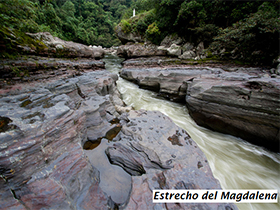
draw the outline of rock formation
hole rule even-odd
[[[117,55],[121,57],[128,58],[146,57],[153,56],[162,56],[167,55],[167,51],[165,50],[158,49],[158,46],[157,46],[153,44],[148,44],[138,43],[136,44],[128,44],[120,46],[119,47],[117,50]]]
[[[129,42],[135,42],[133,43],[140,42],[144,42],[144,40],[142,36],[141,35],[130,32],[128,33],[123,32],[122,27],[119,25],[117,25],[115,29],[115,32],[117,36],[123,45]]]
[[[225,70],[218,68],[203,67],[199,68],[191,67],[169,68],[151,68],[135,66],[137,67],[124,68],[121,72],[120,76],[136,83],[141,87],[157,91],[161,95],[174,101],[186,102],[190,115],[199,125],[221,132],[237,136],[256,144],[264,146],[273,151],[279,151],[279,132],[280,124],[279,120],[280,94],[280,80],[279,76],[271,75],[268,70],[264,71],[259,68],[229,68],[223,67]]]
[[[24,33],[1,25],[1,31],[0,52],[1,58],[17,57],[20,55],[32,55],[49,57],[70,58],[81,58],[100,59],[104,57],[105,51],[101,48],[92,48],[82,44],[76,43],[69,41],[65,41],[57,37],[53,37],[49,32],[31,33]]]
[[[19,57],[15,60],[16,59],[10,59],[0,60],[0,74],[1,72],[0,80],[2,83],[0,84],[2,88],[8,83],[12,84],[19,81],[41,81],[52,78],[58,79],[68,77],[74,77],[83,73],[94,70],[105,68],[104,62],[99,60],[89,59],[82,58],[78,60],[73,59],[59,58],[50,58],[35,56],[30,56],[26,57]]]
[[[152,44],[148,41],[143,39],[142,37],[132,33],[126,34],[122,31],[120,26],[118,25],[116,29],[116,33],[118,37],[121,41],[123,45],[120,46],[118,50],[117,55],[121,57],[128,58],[148,57],[153,56],[164,56],[168,55],[169,56],[178,58],[181,60],[196,60],[205,59],[206,57],[204,50],[204,46],[203,42],[198,43],[196,47],[194,43],[186,42],[181,38],[176,35],[170,35],[165,37],[162,41],[159,46]]]
[[[68,57],[72,58],[79,57],[89,58],[100,59],[104,57],[104,50],[100,48],[92,48],[82,44],[77,43],[70,41],[65,41],[57,37],[53,37],[49,32],[40,32],[38,33],[33,34],[31,33],[27,33],[27,35],[35,39],[35,40],[39,40],[43,42],[47,48],[45,51],[46,54],[61,57]],[[31,48],[29,53],[33,53]],[[27,47],[26,49],[27,53],[29,51]],[[42,54],[44,54],[43,51]]]
[[[87,128],[87,109],[92,113],[96,112],[101,114],[100,118],[110,116],[105,110],[114,110],[107,94],[116,91],[115,82],[117,75],[112,75],[105,71],[97,71],[75,78],[41,83],[35,82],[27,84],[26,83],[13,86],[6,90],[1,89],[1,106],[0,110],[1,120],[1,149],[0,153],[1,165],[1,200],[0,205],[2,209],[52,209],[90,209],[95,208],[106,209],[108,204],[107,197],[99,186],[99,173],[90,163],[84,153],[82,146],[82,141],[88,137]]]
[[[79,76],[73,78],[66,77],[59,79],[52,77],[37,81],[36,79],[28,83],[17,83],[13,85],[6,84],[0,91],[0,191],[1,195],[0,208],[5,209],[151,209],[164,209],[177,208],[186,209],[195,208],[218,209],[237,209],[235,205],[229,204],[160,204],[152,203],[152,189],[219,189],[220,185],[213,176],[205,156],[186,132],[177,126],[166,116],[159,112],[153,112],[142,110],[134,111],[124,105],[116,88],[117,75],[103,70],[81,71]],[[84,64],[80,62],[81,66],[76,67],[82,69]],[[87,65],[92,65],[87,61]]]

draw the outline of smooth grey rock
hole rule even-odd
[[[181,59],[194,59],[196,55],[194,51],[190,50],[189,51],[185,51],[181,56],[178,57]]]
[[[169,48],[167,48],[168,55],[174,56],[178,56],[177,57],[181,55],[182,53],[181,47],[180,46],[173,43]]]
[[[201,74],[212,74],[219,71],[215,69],[201,68],[170,68],[169,70],[157,68],[147,68],[143,69],[139,68],[125,68],[120,72],[120,76],[125,79],[132,81],[136,83],[141,87],[159,92],[161,95],[173,101],[183,102],[185,100],[186,90],[187,85],[188,81],[193,79]]]
[[[152,203],[151,189],[178,189],[178,185],[183,182],[182,189],[219,189],[220,187],[217,181],[213,177],[210,168],[204,155],[193,140],[189,136],[186,131],[175,125],[170,118],[157,111],[151,111],[140,110],[136,111],[131,111],[125,115],[126,121],[122,124],[122,128],[116,137],[118,140],[114,142],[107,148],[106,153],[111,163],[121,166],[126,171],[132,175],[132,189],[126,209],[146,209],[171,208],[172,204],[168,204],[168,208],[163,204]],[[180,204],[180,209],[199,208],[200,204],[182,204]],[[218,204],[207,204],[203,204],[205,209],[217,209]],[[231,205],[232,209],[237,209],[236,205]],[[219,204],[225,208],[226,204]]]

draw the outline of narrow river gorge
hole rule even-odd
[[[220,182],[223,189],[275,189],[280,190],[280,155],[266,150],[235,137],[215,132],[199,126],[194,122],[188,114],[187,106],[165,100],[153,92],[141,89],[136,85],[121,78],[119,78],[117,85],[124,101],[128,106],[132,106],[137,110],[141,109],[150,110],[156,110],[161,112],[168,116],[179,126],[187,131],[200,148],[206,155],[214,175]],[[240,210],[247,210],[280,209],[279,201],[277,204],[236,204]],[[103,59],[106,64],[106,69],[111,72],[118,73],[121,68],[122,59],[109,55]]]

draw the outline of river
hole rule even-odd
[[[159,111],[170,117],[176,124],[187,131],[192,138],[206,155],[214,176],[220,181],[222,188],[227,190],[232,189],[277,189],[279,194],[280,188],[280,154],[270,152],[258,146],[254,145],[235,137],[215,132],[197,125],[189,115],[186,106],[165,100],[152,91],[145,90],[141,89],[136,85],[119,77],[117,84],[123,99],[126,104],[133,107],[137,110],[142,109]],[[237,205],[240,210],[280,210],[279,197],[277,204],[254,204],[246,203]],[[122,59],[107,54],[103,60],[106,62],[106,69],[117,74],[122,67],[121,64]]]

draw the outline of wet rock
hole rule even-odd
[[[264,146],[271,150],[279,152],[279,129],[280,125],[279,120],[279,109],[280,101],[279,97],[280,91],[280,80],[275,78],[268,78],[264,77],[260,78],[250,78],[239,75],[239,78],[233,78],[223,77],[222,74],[220,79],[214,78],[200,78],[194,79],[188,89],[188,93],[186,97],[187,106],[190,114],[197,124],[204,126],[217,131],[237,136],[256,144]]]
[[[115,84],[118,76],[103,70],[89,72],[77,77],[57,80],[49,80],[45,83],[24,83],[13,86],[6,90],[1,92],[0,103],[0,114],[3,125],[0,135],[0,191],[1,195],[0,208],[6,209],[158,209],[174,208],[173,204],[156,204],[152,202],[152,189],[176,189],[180,187],[200,189],[220,189],[219,182],[214,178],[205,156],[186,132],[174,124],[170,118],[159,112],[142,110],[119,113],[116,107],[123,107],[124,103],[120,99],[120,95]],[[179,204],[182,209],[195,208],[201,208],[201,204]],[[217,209],[218,204],[203,204],[203,208],[212,209]],[[230,204],[219,204],[223,208]],[[238,209],[233,205],[233,209]]]
[[[122,27],[119,25],[117,25],[115,29],[116,34],[119,39],[123,45],[124,45],[129,42],[133,42],[135,43],[139,42],[143,42],[145,41],[143,37],[139,34],[134,33],[132,32],[126,33],[122,31]]]
[[[221,187],[213,176],[209,166],[204,155],[194,142],[185,131],[175,125],[168,117],[161,113],[156,111],[150,111],[141,110],[137,111],[130,111],[125,117],[129,120],[124,123],[122,129],[115,139],[116,142],[112,142],[110,147],[107,148],[106,153],[109,158],[111,163],[121,166],[127,172],[132,175],[132,190],[130,194],[130,198],[125,209],[155,209],[159,208],[164,209],[169,208],[162,204],[152,203],[151,189],[178,189],[178,183],[184,183],[184,189],[217,189]],[[199,204],[180,204],[182,209],[199,208]],[[167,139],[171,136],[176,136],[177,140],[180,145],[173,144]],[[204,204],[205,208],[210,209],[217,209],[218,204]],[[197,164],[199,161],[203,163],[203,167],[198,168]],[[190,140],[193,144],[188,144]],[[233,204],[233,209],[237,209]],[[152,126],[154,129],[148,129]],[[165,164],[171,161],[173,163]],[[221,205],[225,207],[226,203]],[[140,130],[133,128],[141,128]]]
[[[21,83],[21,89],[11,88],[5,92],[1,92],[0,103],[1,128],[0,139],[0,171],[1,175],[0,184],[1,198],[0,209],[77,209],[107,209],[111,198],[100,188],[100,173],[90,162],[83,149],[83,143],[89,136],[87,131],[91,129],[94,123],[98,127],[102,122],[91,122],[91,117],[99,116],[101,120],[106,121],[110,127],[106,110],[110,110],[113,116],[118,116],[117,111],[113,112],[114,103],[107,94],[118,94],[115,84],[117,76],[105,71],[95,71],[76,78],[50,81],[46,84],[42,83],[31,84]],[[79,90],[87,97],[80,97]]]
[[[186,94],[188,82],[192,80],[196,77],[201,74],[213,74],[219,71],[214,69],[200,68],[187,69],[177,68],[162,69],[158,68],[145,68],[143,69],[138,67],[134,68],[125,68],[120,72],[120,76],[125,79],[132,81],[139,85],[142,88],[153,90],[159,92],[160,95],[165,97],[173,101],[184,102]]]
[[[280,91],[280,81],[278,77],[269,77],[269,70],[265,71],[257,68],[235,68],[231,72],[225,65],[224,69],[207,67],[203,68],[184,67],[178,68],[144,68],[139,67],[129,68],[125,68],[121,71],[120,76],[125,79],[135,82],[140,87],[157,91],[161,95],[171,100],[175,101],[186,102],[190,115],[199,125],[221,132],[240,137],[255,144],[263,146],[274,151],[279,151],[279,109],[280,101],[279,97]]]

